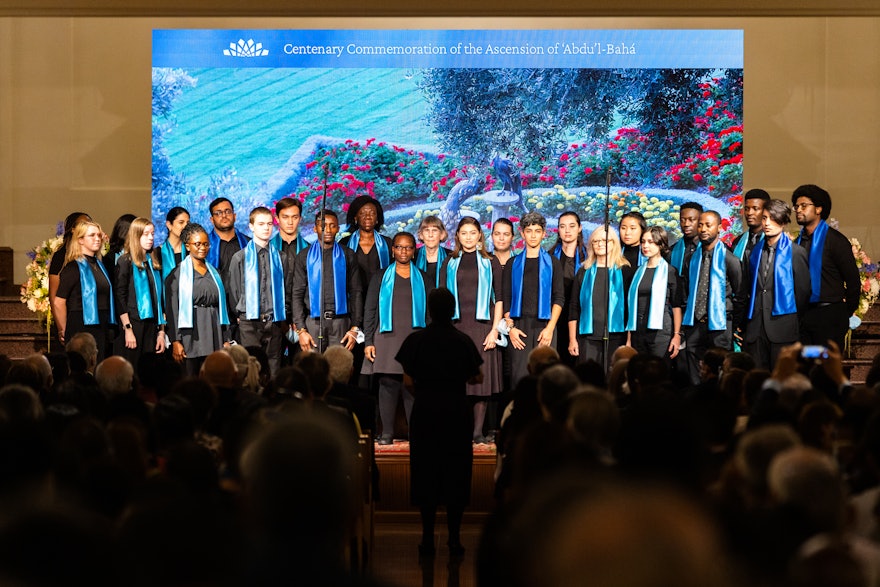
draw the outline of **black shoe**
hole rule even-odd
[[[418,549],[419,557],[433,557],[435,554],[435,548],[433,544],[422,544],[418,544]]]
[[[488,443],[487,438],[481,435],[480,436],[476,436],[473,440],[474,444],[486,444]]]
[[[378,445],[392,445],[393,443],[393,438],[390,436],[384,435],[379,438],[378,442]]]
[[[494,443],[496,438],[496,434],[495,431],[491,431],[485,436],[486,440],[488,444]]]
[[[450,557],[463,557],[465,553],[465,549],[460,542],[448,543],[449,553]]]

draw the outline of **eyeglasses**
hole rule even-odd
[[[206,248],[204,249],[210,248],[210,242],[204,241],[202,242],[198,241],[194,241],[196,242],[192,242],[186,243],[189,245],[198,248]]]
[[[223,210],[216,210],[212,212],[212,215],[216,217],[225,216],[230,216],[234,215],[234,213],[233,209],[227,209]]]
[[[404,251],[405,250],[412,250],[416,248],[412,246],[402,245],[393,245],[392,249]]]
[[[814,204],[810,203],[802,203],[794,205],[794,209],[797,210],[806,209],[810,207],[814,207]]]

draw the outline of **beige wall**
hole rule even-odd
[[[121,213],[149,214],[150,191],[150,44],[152,28],[342,28],[358,26],[397,28],[739,28],[745,29],[745,188],[763,187],[776,197],[787,198],[796,185],[816,182],[829,190],[834,198],[833,213],[845,234],[858,237],[873,258],[880,253],[880,201],[878,197],[880,154],[878,110],[880,106],[880,17],[631,18],[531,18],[527,19],[447,18],[409,18],[351,22],[342,19],[68,18],[0,17],[0,243],[16,250],[16,279],[24,280],[25,251],[51,234],[56,222],[75,209],[89,211],[107,230]]]

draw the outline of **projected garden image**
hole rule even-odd
[[[159,228],[169,207],[183,205],[197,222],[209,225],[208,202],[221,195],[235,202],[239,228],[246,230],[249,209],[292,195],[304,202],[305,232],[326,193],[326,206],[343,214],[354,197],[366,193],[380,200],[385,208],[385,234],[416,229],[422,215],[438,214],[451,229],[462,215],[477,216],[485,227],[500,215],[516,220],[526,211],[539,210],[552,220],[565,209],[579,212],[587,227],[603,222],[607,177],[610,169],[612,222],[627,210],[640,210],[651,224],[659,223],[677,234],[678,205],[692,199],[721,212],[727,232],[736,232],[742,182],[742,69],[581,69],[513,68],[485,69],[323,68],[153,68],[153,214]]]

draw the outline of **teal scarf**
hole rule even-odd
[[[76,260],[79,269],[82,303],[84,320],[84,324],[89,325],[96,325],[100,324],[98,309],[97,290],[97,286],[93,272],[89,266],[89,262],[83,257]],[[109,296],[110,306],[110,316],[109,320],[111,324],[116,324],[115,314],[114,297],[111,286],[111,291]],[[97,259],[96,264],[106,279],[109,285],[111,282],[109,276],[103,264]]]
[[[379,295],[379,332],[388,332],[393,330],[393,296],[396,273],[396,263],[385,269],[382,277]],[[426,305],[425,286],[421,271],[410,261],[410,282],[412,297],[412,328],[425,328]]]
[[[308,282],[310,301],[310,317],[316,319],[321,316],[322,299],[321,294],[323,275],[323,254],[321,242],[317,241],[310,246],[307,254]],[[331,251],[333,275],[335,313],[343,315],[348,313],[347,300],[347,271],[345,255],[342,248],[338,243],[334,243]]]
[[[676,270],[679,276],[683,276],[684,262],[686,247],[685,238],[683,237],[677,241],[670,254],[670,263]]]
[[[726,267],[725,263],[726,249],[724,243],[718,242],[715,247],[711,259],[711,268],[709,278],[708,313],[708,322],[709,330],[716,331],[727,329],[726,306]],[[683,326],[693,326],[696,295],[702,261],[702,251],[703,247],[701,242],[692,256],[689,269],[690,280],[688,301],[683,320]]]
[[[302,250],[309,246],[308,242],[298,233],[297,236],[293,242],[294,253],[297,254]],[[280,252],[283,250],[283,242],[280,233],[276,233],[269,242]]]
[[[625,299],[622,270],[618,267],[609,268],[608,274],[610,282],[608,305],[608,318],[609,332],[621,332],[625,331],[624,316],[624,307]],[[595,279],[598,271],[598,265],[594,264],[586,270],[579,294],[581,310],[578,320],[578,332],[582,335],[588,335],[593,333],[593,305],[592,301],[593,295],[600,295],[600,292],[594,292]]]
[[[771,315],[776,316],[797,313],[797,308],[794,293],[794,284],[791,240],[783,233],[777,241],[776,255],[774,261],[774,300]],[[750,320],[753,316],[755,295],[763,248],[756,245],[753,250],[749,260],[752,280],[750,302],[748,314]]]
[[[374,232],[374,242],[379,258],[380,264],[380,268],[384,269],[389,266],[391,259],[387,243],[382,235],[377,232]],[[348,242],[348,247],[352,250],[358,252],[359,244],[360,230],[356,230],[351,235]]]
[[[133,282],[137,304],[138,315],[141,320],[155,317],[160,325],[165,324],[162,307],[161,287],[158,285],[159,275],[158,271],[154,269],[148,257],[145,261],[145,267],[141,268],[132,263]]]
[[[260,319],[260,301],[258,255],[255,242],[251,240],[245,248],[245,255],[243,276],[245,289],[246,319],[251,320]],[[269,243],[268,250],[270,265],[270,277],[272,290],[273,310],[273,316],[275,323],[286,320],[283,274],[280,255],[277,249]]]
[[[415,259],[415,264],[421,271],[426,272],[428,262],[426,248],[424,246],[417,249]],[[437,263],[438,271],[436,271],[435,280],[435,287],[439,287],[440,273],[439,268],[447,256],[448,251],[443,247],[438,247],[437,256]]]
[[[539,250],[539,277],[538,318],[542,320],[549,320],[551,316],[552,278],[552,259],[549,253],[543,250]],[[522,310],[523,278],[527,255],[523,254],[513,258],[511,270],[511,293],[510,318],[520,318]]]
[[[162,284],[166,280],[169,275],[177,265],[177,257],[170,242],[166,240],[160,248],[162,272]],[[181,243],[181,254],[185,257],[187,253],[185,246]]]
[[[178,292],[178,311],[177,328],[193,328],[193,292],[194,270],[191,256],[186,256],[179,265]],[[229,319],[225,291],[220,275],[211,264],[206,264],[209,273],[214,281],[219,293],[219,301],[218,308],[222,325],[229,325]]]
[[[822,259],[825,241],[828,230],[828,226],[824,220],[820,220],[812,236],[811,246],[809,252],[809,269],[811,281],[811,293],[810,302],[813,303],[819,302],[821,289]],[[798,237],[797,243],[800,244],[805,228]]]
[[[475,255],[478,272],[478,285],[476,303],[476,320],[492,320],[491,307],[494,303],[494,291],[492,287],[492,268],[491,259],[484,258],[478,251]],[[456,257],[450,257],[447,262],[447,270],[446,286],[454,296],[456,301],[454,320],[460,319],[459,297],[457,279],[457,273],[463,254]]]
[[[651,287],[651,293],[647,328],[653,330],[662,330],[665,312],[668,283],[668,276],[669,264],[661,258],[653,276]],[[626,331],[637,331],[638,304],[638,291],[640,283],[647,269],[647,264],[642,264],[636,271],[628,293],[628,302],[629,314],[626,327]]]
[[[742,234],[733,252],[736,257],[742,261],[745,261],[745,253],[750,237],[750,233],[748,232]],[[764,234],[761,232],[756,243],[754,248],[759,248],[759,245],[763,243],[764,239]]]

